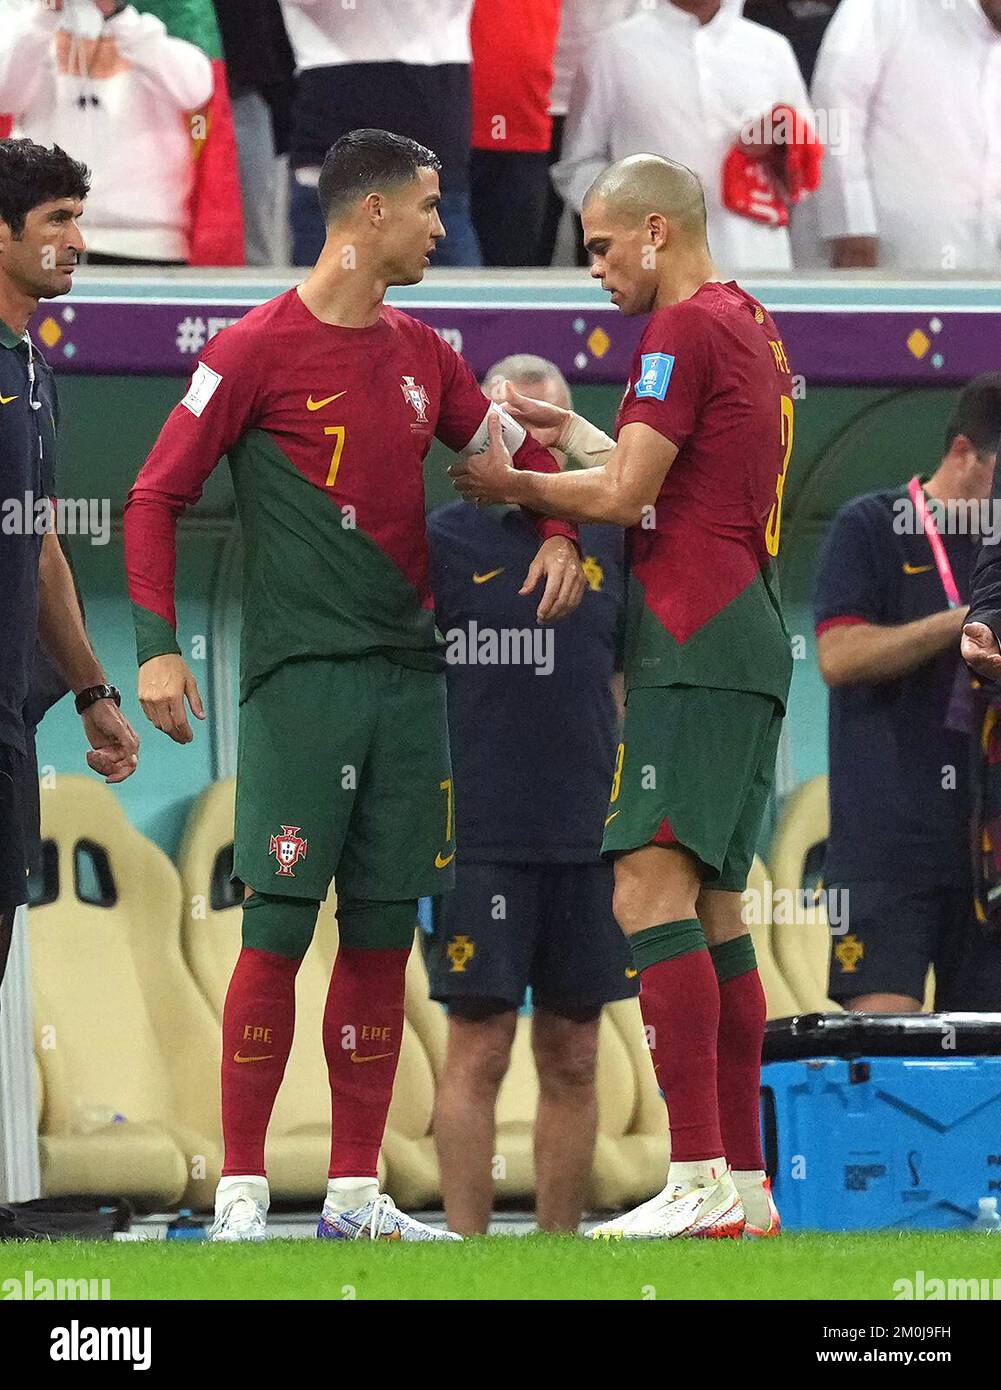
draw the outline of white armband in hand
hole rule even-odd
[[[526,430],[497,403],[492,402],[478,429],[461,451],[462,458],[485,452],[489,446],[488,422],[492,411],[501,417],[503,440],[512,458],[528,436]]]
[[[557,447],[572,457],[585,468],[589,468],[603,465],[616,447],[615,442],[597,427],[576,413],[571,413],[562,433]]]

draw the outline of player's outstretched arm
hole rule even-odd
[[[547,448],[560,450],[569,455],[582,467],[589,468],[602,465],[615,448],[615,441],[583,417],[570,410],[524,395],[516,390],[510,382],[506,380],[499,383],[494,399],[505,407],[515,420],[524,426],[537,441]]]
[[[184,701],[199,720],[206,717],[196,680],[182,656],[175,626],[176,524],[184,510],[198,501],[205,483],[219,460],[253,422],[256,399],[255,353],[246,350],[239,326],[225,331],[209,344],[194,374],[187,394],[170,414],[128,497],[124,516],[126,567],[136,633],[140,704],[151,723],[179,743],[190,743],[192,736]]]
[[[500,423],[491,419],[489,426],[490,449],[464,459],[450,468],[457,490],[468,500],[484,503],[513,503],[545,515],[578,522],[609,522],[626,526],[638,524],[654,505],[665,478],[679,451],[676,445],[648,425],[636,421],[623,427],[614,450],[603,465],[585,471],[543,474],[515,469],[501,436]]]

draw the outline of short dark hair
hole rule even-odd
[[[16,239],[23,235],[27,214],[45,202],[64,198],[85,199],[90,191],[90,172],[84,164],[73,159],[56,144],[51,149],[27,139],[0,139],[0,218],[7,223]]]
[[[328,224],[344,212],[353,201],[366,195],[415,180],[421,168],[441,169],[441,162],[433,151],[411,139],[381,129],[358,129],[341,136],[327,152],[319,177],[318,196],[324,219]]]
[[[1001,372],[983,374],[973,379],[963,390],[947,426],[945,436],[945,452],[949,451],[958,435],[965,435],[978,451],[996,451],[1001,433]]]

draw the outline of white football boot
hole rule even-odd
[[[266,1222],[269,1205],[269,1191],[267,1179],[256,1177],[223,1178],[218,1185],[215,1202],[215,1218],[207,1239],[214,1242],[260,1242],[266,1239]]]
[[[762,1171],[734,1172],[732,1176],[744,1207],[746,1220],[743,1235],[744,1239],[776,1238],[781,1232],[781,1218],[772,1194],[771,1181]]]
[[[388,1195],[380,1194],[360,1207],[344,1211],[338,1211],[325,1204],[316,1233],[319,1239],[344,1240],[366,1239],[370,1240],[429,1241],[458,1241],[462,1239],[460,1235],[429,1226],[400,1211]]]
[[[586,1233],[590,1239],[630,1239],[645,1240],[691,1238],[711,1239],[740,1237],[746,1221],[741,1200],[729,1170],[725,1169],[718,1177],[709,1177],[702,1181],[670,1182],[657,1196],[622,1216],[601,1224]]]

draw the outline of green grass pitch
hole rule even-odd
[[[42,1242],[0,1244],[0,1300],[15,1297],[30,1275],[37,1296],[39,1279],[106,1279],[113,1299],[586,1300],[757,1299],[802,1300],[895,1299],[897,1280],[934,1279],[1001,1280],[1001,1238],[963,1233],[894,1232],[854,1234],[791,1234],[766,1242],[594,1243],[576,1238],[539,1235],[479,1238],[460,1244],[338,1243],[275,1239],[256,1246],[210,1246],[203,1242]]]

